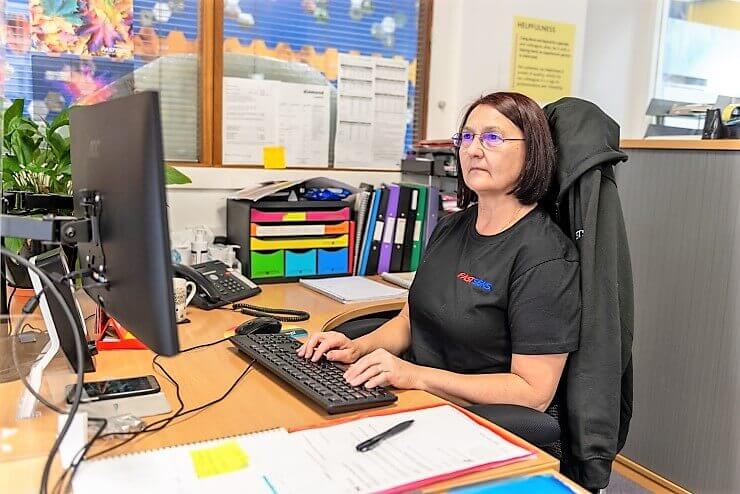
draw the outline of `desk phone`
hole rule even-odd
[[[197,288],[193,301],[194,305],[202,309],[209,310],[223,306],[258,294],[262,291],[256,284],[237,271],[220,261],[215,260],[191,266],[177,264],[173,265],[175,276],[179,276],[194,282]]]

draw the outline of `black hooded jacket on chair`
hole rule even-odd
[[[558,152],[556,177],[548,207],[555,220],[576,244],[580,253],[581,271],[582,315],[579,349],[570,355],[564,374],[561,402],[565,407],[563,421],[569,449],[563,456],[563,471],[586,488],[592,489],[603,488],[608,484],[612,461],[624,445],[632,413],[632,344],[634,328],[632,272],[623,215],[615,180],[614,165],[627,160],[627,155],[619,150],[619,125],[594,104],[575,98],[564,98],[544,107]]]

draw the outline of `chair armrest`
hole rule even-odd
[[[561,431],[557,419],[543,412],[525,406],[497,404],[498,405],[469,405],[466,409],[498,425],[540,448],[554,443],[560,439]]]

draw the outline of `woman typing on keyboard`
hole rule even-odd
[[[351,364],[343,376],[350,384],[371,387],[388,385],[403,389],[421,389],[462,404],[518,404],[544,411],[553,399],[569,352],[577,350],[580,322],[579,260],[575,246],[539,205],[551,183],[555,164],[555,152],[546,117],[538,105],[526,96],[514,93],[494,93],[480,98],[468,108],[461,129],[452,139],[459,150],[458,201],[463,210],[441,220],[429,240],[424,257],[410,290],[408,302],[400,314],[369,334],[352,341],[338,331],[315,334],[298,349],[298,354],[315,361],[325,355],[329,360]]]

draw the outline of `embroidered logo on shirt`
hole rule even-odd
[[[475,277],[464,272],[460,272],[457,276],[457,279],[467,283],[480,290],[487,293],[491,292],[493,288],[493,284],[492,283]]]

